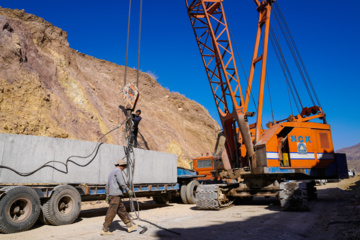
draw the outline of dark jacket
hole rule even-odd
[[[136,128],[138,128],[139,122],[140,122],[142,118],[139,116],[134,115],[136,114],[132,114],[132,118],[134,125],[133,127]]]

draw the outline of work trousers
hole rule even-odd
[[[123,222],[127,225],[131,224],[131,221],[124,205],[122,201],[121,200],[120,196],[109,196],[109,207],[106,214],[105,221],[103,225],[103,229],[104,231],[108,231],[108,229],[111,224],[113,220],[116,215],[117,214]]]
[[[137,139],[138,135],[138,128],[134,128],[132,134],[132,143],[134,147],[138,147],[138,143]]]

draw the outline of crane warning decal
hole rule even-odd
[[[307,154],[307,150],[306,143],[300,142],[297,143],[298,154],[305,155]]]

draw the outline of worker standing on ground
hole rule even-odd
[[[126,225],[129,233],[137,228],[137,225],[133,225],[131,221],[124,205],[121,199],[123,196],[123,191],[121,190],[126,190],[130,198],[134,194],[128,187],[123,176],[122,171],[127,167],[127,163],[121,159],[114,165],[116,166],[109,175],[108,182],[106,188],[106,193],[109,197],[109,207],[106,214],[105,221],[102,228],[101,235],[112,235],[115,233],[109,232],[109,227],[117,213],[120,218]]]
[[[133,143],[135,148],[136,147],[138,146],[137,138],[138,134],[138,126],[142,118],[141,116],[140,118],[141,111],[139,108],[136,112],[136,114],[132,114],[132,119],[134,126],[133,124],[132,135],[132,145]]]

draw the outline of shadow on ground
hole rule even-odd
[[[256,198],[251,202],[247,201],[239,202],[234,206],[230,207],[226,210],[229,214],[229,219],[209,219],[206,226],[180,228],[182,227],[159,230],[155,233],[158,239],[215,239],[219,240],[224,239],[264,239],[268,240],[273,239],[290,239],[294,240],[301,239],[342,239],[346,240],[355,239],[360,239],[360,207],[357,205],[359,198],[360,181],[358,181],[348,189],[350,190],[342,190],[338,187],[318,190],[318,200],[310,202],[311,207],[311,211],[307,212],[284,212],[280,211],[280,206],[277,198]],[[247,206],[247,214],[253,210],[248,210],[248,206],[254,206],[254,212],[258,211],[255,207],[261,205],[269,205],[265,208],[274,212],[258,216],[247,218],[242,217],[242,212],[233,210],[233,208],[239,208]],[[238,214],[242,220],[237,221],[233,214]],[[200,226],[201,222],[197,222],[193,225]],[[175,232],[181,235],[177,235],[171,232]]]
[[[79,218],[88,218],[100,216],[105,216],[108,208],[106,207],[99,207],[101,208],[96,208],[84,210],[82,210],[79,216]],[[147,200],[149,201],[143,201],[139,202],[139,207],[140,211],[150,210],[156,208],[160,208],[171,207],[174,205],[170,204],[158,204],[151,200]],[[128,201],[123,201],[126,208],[129,213],[130,211],[130,202]],[[137,209],[137,205],[135,201],[135,209]]]

